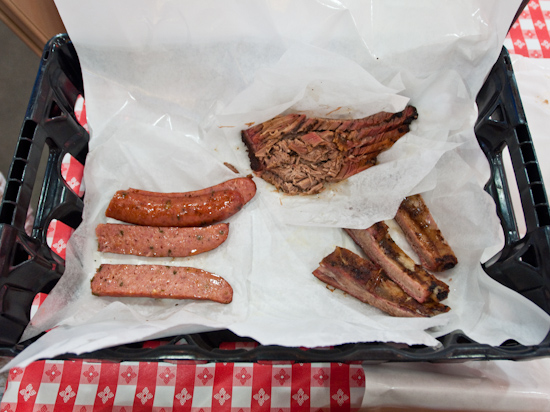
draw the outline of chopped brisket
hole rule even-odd
[[[395,217],[395,219],[403,231],[409,243],[418,256],[423,267],[431,271],[441,271],[452,268],[457,264],[457,259],[453,251],[444,238],[421,195],[416,195],[405,198],[401,204]]]
[[[339,182],[376,164],[378,154],[390,148],[399,138],[408,133],[410,123],[418,117],[416,108],[408,105],[403,111],[396,113],[381,112],[361,119],[335,119],[309,118],[302,114],[291,114],[279,116],[242,131],[242,138],[247,147],[252,169],[257,175],[287,194],[315,194],[322,191],[327,183]]]
[[[362,301],[378,308],[393,316],[414,317],[428,317],[449,311],[449,307],[433,300],[420,303],[408,295],[393,281],[389,278],[380,266],[344,248],[336,247],[335,251],[323,259],[317,269],[312,273],[320,280],[349,294]]]
[[[388,231],[388,226],[383,222],[379,222],[369,228],[364,230],[352,229],[344,229],[360,247],[368,257],[383,268],[388,276],[394,281],[401,286],[404,291],[421,303],[426,301],[430,297],[439,301],[444,299],[448,296],[449,288],[447,284],[437,278],[432,274],[428,272],[421,266],[416,264],[394,241],[391,237]]]

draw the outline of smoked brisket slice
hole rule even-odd
[[[408,105],[403,111],[396,113],[381,112],[361,119],[335,119],[309,118],[302,114],[291,114],[278,116],[241,132],[242,139],[247,147],[252,169],[255,174],[275,186],[279,190],[290,195],[303,194],[315,194],[324,190],[327,183],[339,182],[376,164],[378,154],[388,149],[400,138],[409,132],[409,124],[418,117],[416,108]]]
[[[424,302],[431,297],[439,301],[447,298],[449,291],[448,285],[427,271],[421,266],[416,264],[394,241],[391,237],[388,231],[388,226],[383,222],[379,222],[369,228],[364,230],[352,229],[344,229],[361,249],[362,249],[369,258],[382,267],[388,276],[400,286],[407,293],[421,303]]]
[[[412,317],[429,317],[449,311],[449,307],[433,300],[429,300],[421,304],[407,294],[393,281],[389,278],[380,266],[344,248],[336,247],[335,251],[323,259],[317,269],[312,273],[320,280],[349,294],[362,301],[378,308],[393,316]]]
[[[398,209],[395,219],[403,231],[409,243],[419,257],[421,264],[428,270],[437,272],[453,268],[457,263],[457,259],[453,251],[444,238],[428,208],[424,202],[422,196],[418,194],[405,198]]]

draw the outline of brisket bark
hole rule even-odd
[[[449,307],[433,300],[420,303],[407,294],[393,281],[389,278],[380,266],[344,248],[336,247],[335,251],[323,259],[317,269],[312,273],[320,280],[349,294],[362,301],[378,308],[393,316],[412,317],[429,317],[449,311]]]
[[[381,112],[361,119],[339,119],[309,118],[302,114],[291,114],[278,116],[241,132],[242,139],[247,147],[252,169],[256,175],[271,183],[279,190],[290,195],[303,194],[316,194],[324,190],[327,183],[339,182],[376,164],[377,155],[392,146],[399,138],[408,133],[410,123],[418,117],[416,108],[408,105],[403,111],[396,113]]]
[[[421,195],[414,195],[405,198],[401,204],[395,217],[395,219],[403,231],[410,245],[414,249],[418,256],[422,265],[428,270],[437,272],[453,268],[457,263],[457,259],[453,251],[444,238]]]
[[[344,229],[360,247],[370,259],[382,267],[390,278],[400,285],[404,291],[421,303],[426,301],[430,297],[439,301],[447,298],[449,291],[448,285],[427,271],[421,266],[416,264],[394,241],[391,237],[388,231],[388,226],[383,222],[379,222],[369,228],[364,230],[352,229]]]

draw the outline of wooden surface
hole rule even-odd
[[[43,47],[50,38],[57,34],[66,32],[66,31],[53,0],[0,0],[0,19],[34,52],[38,55],[42,54]]]

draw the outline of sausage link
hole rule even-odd
[[[100,224],[95,228],[98,241],[98,251],[103,252],[130,255],[158,257],[185,257],[200,254],[214,249],[226,241],[229,231],[229,223],[223,223],[202,227],[165,227],[139,226],[120,224],[111,224]]]
[[[126,191],[119,191],[115,193],[105,213],[109,217],[125,222],[139,225],[161,227],[171,226],[176,227],[205,226],[219,222],[230,217],[239,211],[244,206],[244,200],[239,192],[232,190],[222,190],[190,197],[156,194],[152,195]]]
[[[231,303],[233,295],[233,290],[231,286],[224,278],[204,270],[190,267],[182,267],[151,265],[144,265],[104,264],[99,267],[91,282],[92,293],[97,296],[126,297],[142,297],[176,299],[186,299],[209,300],[221,303]]]
[[[153,196],[165,196],[163,195],[174,197],[190,197],[207,194],[218,191],[225,190],[234,190],[240,193],[243,198],[245,204],[249,202],[255,195],[257,189],[255,183],[251,177],[241,177],[228,180],[217,185],[195,191],[187,192],[170,193],[162,194],[164,193],[153,192],[132,188],[128,189],[129,192]]]

